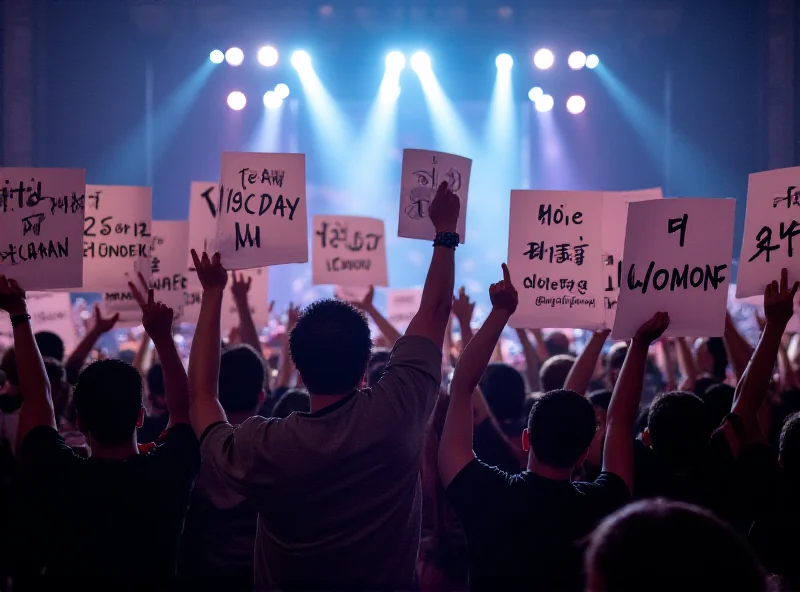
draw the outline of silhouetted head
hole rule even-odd
[[[148,371],[146,379],[148,390],[148,396],[152,409],[156,411],[167,411],[163,371],[160,363],[153,363]]]
[[[542,391],[547,392],[554,390],[562,389],[570,371],[575,362],[575,357],[571,355],[562,354],[564,355],[557,355],[546,360],[542,365],[539,372]]]
[[[695,344],[695,357],[699,372],[703,374],[711,375],[719,381],[723,381],[726,377],[726,373],[728,364],[728,359],[722,338],[715,337],[713,338],[703,338],[698,340]]]
[[[131,365],[116,359],[107,359],[92,363],[81,372],[74,394],[74,399],[79,429],[87,436],[102,444],[111,445],[128,443],[133,436],[137,427],[141,426],[144,415],[142,404],[143,383],[139,372]]]
[[[570,469],[580,464],[584,460],[597,429],[597,423],[593,406],[586,398],[571,390],[553,390],[535,399],[529,415],[526,438],[537,461],[553,469]]]
[[[220,360],[219,391],[219,401],[226,413],[254,413],[263,400],[266,376],[263,360],[251,346],[244,344],[227,347],[222,354]]]
[[[303,311],[290,335],[290,353],[304,384],[312,395],[337,395],[344,394],[358,387],[365,373],[372,349],[371,333],[366,318],[351,305],[342,301],[328,299],[315,302]]]
[[[800,480],[800,413],[795,413],[787,418],[780,433],[779,450],[780,461],[783,468],[788,474],[796,480]]]
[[[294,388],[287,391],[279,400],[273,409],[272,416],[281,418],[285,418],[294,412],[310,412],[310,398],[306,390]]]
[[[566,354],[570,354],[570,339],[562,332],[558,331],[554,331],[547,336],[544,341],[545,347],[551,357],[554,356]]]
[[[606,364],[606,379],[610,388],[614,388],[628,351],[628,345],[624,342],[618,342],[611,346],[607,355]]]
[[[639,592],[644,589],[653,592],[706,592],[712,590],[731,592],[766,592],[766,577],[754,554],[743,539],[710,512],[691,505],[659,499],[638,502],[627,506],[605,519],[592,534],[586,555],[587,591],[592,592]]]
[[[671,464],[679,466],[691,465],[700,458],[700,454],[708,442],[712,431],[708,421],[707,409],[701,399],[689,392],[675,391],[661,394],[654,399],[649,410],[647,427],[643,435],[645,443]]]
[[[712,431],[721,425],[724,419],[731,411],[736,389],[728,384],[716,382],[709,386],[702,392],[695,390],[695,394],[700,397],[706,407],[709,425]]]
[[[55,333],[48,331],[40,331],[35,334],[35,340],[39,350],[43,358],[49,357],[63,363],[65,351],[64,341]]]
[[[487,368],[480,382],[480,388],[495,418],[500,421],[521,421],[526,394],[525,382],[521,373],[511,366],[503,363],[492,363]]]

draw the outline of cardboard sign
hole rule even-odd
[[[24,290],[63,289],[80,288],[83,277],[83,263],[82,242],[86,187],[84,170],[46,168],[0,168],[0,274],[15,279]]]
[[[459,196],[461,204],[460,214],[457,227],[461,243],[465,242],[466,221],[469,181],[472,161],[468,158],[440,152],[411,149],[405,149],[403,153],[400,208],[398,236],[432,241],[435,237],[435,229],[429,217],[429,208],[441,183],[446,181],[449,188]]]
[[[618,192],[603,192],[603,224],[602,229],[604,294],[605,328],[613,328],[622,274],[622,263],[628,207],[628,203],[662,198],[661,188],[656,188],[636,191]]]
[[[222,158],[221,178],[217,204],[219,249],[223,266],[229,270],[249,269],[291,263],[303,263],[308,261],[308,226],[306,206],[305,154],[277,154],[224,152]]]
[[[602,256],[601,232],[603,200],[595,192],[526,190],[511,192],[508,260],[513,284],[519,292],[519,305],[509,324],[515,328],[544,328],[548,327],[599,328],[604,324],[602,269],[599,264]]]
[[[362,301],[369,291],[369,286],[337,286],[334,293],[335,298],[347,302],[358,302]]]
[[[192,270],[193,266],[190,250],[195,249],[200,256],[205,251],[211,256],[216,250],[217,218],[217,205],[219,201],[219,184],[211,182],[201,182],[194,181],[191,183],[190,198],[188,237],[188,248],[186,253],[187,269]]]
[[[58,335],[64,343],[65,352],[71,352],[77,345],[79,341],[74,321],[73,311],[69,292],[27,292],[26,297],[28,312],[31,316],[31,325],[34,332],[49,331]],[[0,347],[13,347],[13,330],[8,314],[0,310]]]
[[[404,289],[394,289],[389,291],[387,296],[388,304],[388,315],[387,320],[399,331],[404,332],[419,309],[422,297],[423,288],[408,288]]]
[[[344,286],[388,286],[388,279],[384,222],[380,219],[351,216],[335,216],[321,215],[313,217],[312,252],[312,280],[314,284],[332,284]]]
[[[127,291],[127,282],[137,278],[137,273],[141,272],[147,280],[150,274],[149,255],[152,238],[152,201],[151,188],[144,187],[88,185],[86,191],[86,209],[83,245],[84,249],[83,292],[110,292]]]
[[[663,199],[629,204],[623,264],[622,284],[612,338],[625,339],[633,337],[640,326],[658,311],[669,312],[671,321],[666,336],[722,336],[724,329],[727,295],[731,269],[735,203],[734,199]]]
[[[268,268],[241,271],[245,278],[252,277],[250,290],[248,296],[251,314],[258,331],[269,323],[268,304]],[[195,275],[194,282],[189,281],[189,286],[184,295],[184,301],[182,322],[196,323],[199,317],[200,308],[202,299],[202,288]],[[234,327],[239,326],[239,315],[231,291],[233,279],[229,277],[228,283],[225,289],[222,306],[221,325],[223,331],[226,335]]]
[[[749,177],[747,204],[743,240],[737,279],[737,297],[762,295],[767,284],[780,277],[781,268],[787,268],[790,282],[800,279],[800,193],[800,166],[752,174]]]

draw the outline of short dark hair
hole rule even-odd
[[[720,382],[716,377],[709,375],[702,375],[696,379],[692,392],[701,399],[703,399],[706,392],[713,387],[720,384]]]
[[[545,347],[551,357],[554,356],[570,353],[570,341],[566,334],[560,331],[554,331],[547,336],[544,340]]]
[[[563,469],[573,467],[588,449],[598,428],[594,410],[591,404],[586,398],[571,390],[560,389],[549,392],[534,400],[528,419],[528,436],[533,453],[538,461],[552,468]]]
[[[735,387],[724,383],[715,383],[707,388],[702,394],[695,392],[701,399],[706,407],[709,425],[712,431],[721,425],[725,418],[731,411],[735,395]]]
[[[571,355],[563,354],[554,356],[545,361],[542,365],[539,372],[540,376],[541,387],[544,392],[548,392],[554,390],[562,389],[566,381],[568,375],[575,362],[575,357]]]
[[[63,340],[55,333],[48,331],[41,331],[36,333],[34,337],[38,348],[43,358],[47,357],[52,358],[62,363],[65,352],[65,346]]]
[[[591,535],[585,558],[590,590],[612,590],[616,592],[634,592],[644,588],[656,592],[723,590],[741,592],[764,592],[766,588],[766,576],[754,554],[745,541],[732,529],[708,511],[688,504],[660,499],[650,499],[628,505],[605,519]]]
[[[106,444],[119,444],[129,440],[134,433],[142,406],[142,397],[143,383],[139,372],[131,365],[116,359],[107,359],[94,362],[85,368],[81,373],[74,391],[75,408],[80,420],[85,426],[89,434],[99,442]]]
[[[707,347],[709,352],[713,359],[713,375],[720,380],[724,380],[726,377],[728,362],[728,358],[723,339],[720,337],[712,337],[707,340]]]
[[[711,433],[706,407],[700,398],[690,392],[674,391],[661,394],[655,398],[650,407],[647,426],[649,432],[653,450],[667,460],[680,465],[692,464],[698,458],[697,454],[708,443]]]
[[[616,370],[620,370],[622,367],[628,351],[628,345],[624,342],[619,342],[612,345],[606,357],[606,367],[607,371]]]
[[[612,395],[612,392],[609,390],[603,389],[590,392],[587,396],[587,398],[592,405],[607,410],[609,406]]]
[[[219,391],[219,401],[225,411],[229,413],[236,413],[255,412],[258,403],[265,386],[266,374],[263,361],[254,348],[246,344],[241,344],[227,347],[220,357]]]
[[[342,394],[358,386],[365,373],[372,349],[371,333],[366,318],[350,304],[338,300],[326,299],[313,303],[302,312],[289,337],[291,356],[305,385],[311,394],[320,395]]]
[[[792,475],[800,475],[800,411],[788,417],[784,424],[780,434],[779,447],[779,454],[783,468],[788,473]]]
[[[153,363],[149,369],[146,378],[149,395],[161,396],[165,396],[165,389],[163,372],[161,363]]]
[[[512,420],[521,421],[526,395],[525,381],[520,372],[508,364],[502,363],[491,363],[487,368],[480,382],[480,387],[488,405],[495,417],[500,421]]]
[[[305,390],[295,388],[287,391],[278,401],[273,409],[272,415],[275,417],[284,418],[288,417],[292,412],[308,412],[310,409],[310,399],[308,394]]]

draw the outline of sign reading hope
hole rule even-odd
[[[788,268],[790,281],[800,277],[800,256],[794,257],[800,247],[800,237],[795,245],[794,240],[800,233],[800,167],[793,167],[751,174],[749,178],[744,234],[737,278],[737,297],[763,295],[766,285],[780,277],[781,268]]]
[[[601,328],[605,319],[602,305],[601,230],[603,201],[593,192],[521,190],[511,192],[508,262],[513,282],[519,292],[519,305],[509,324],[515,328],[544,328],[548,327]]]
[[[40,168],[0,168],[0,273],[16,280],[24,290],[36,290],[80,288],[83,276],[83,256],[81,250],[86,190],[84,170]]]
[[[314,284],[331,284],[343,286],[388,286],[388,279],[384,222],[380,219],[351,216],[333,216],[321,215],[313,217],[312,258],[312,279]]]
[[[727,295],[732,257],[735,201],[731,199],[664,199],[631,203],[628,208],[621,291],[612,337],[616,339],[632,338],[640,326],[654,314],[661,311],[669,313],[671,321],[666,336],[721,336],[724,331]]]
[[[86,209],[83,246],[84,262],[82,292],[103,292],[126,291],[128,281],[135,280],[140,272],[146,279],[150,276],[149,255],[152,237],[152,199],[151,188],[144,187],[88,185],[86,189]]]
[[[217,213],[219,250],[223,266],[230,271],[291,263],[303,263],[308,261],[308,244],[305,175],[305,156],[301,154],[277,154],[224,152],[222,158],[221,180],[216,209]]]

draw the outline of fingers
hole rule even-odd
[[[128,285],[135,300],[140,307],[140,308],[145,309],[146,303],[143,298],[137,287],[134,283],[129,281]]]
[[[795,282],[791,291],[792,299],[793,301],[798,290],[799,287],[800,289],[800,282]]]
[[[466,298],[465,289],[464,285],[459,288],[458,297],[459,299],[463,299]]]
[[[218,252],[213,255],[211,262],[211,263],[216,266],[217,265],[221,265],[221,257],[219,253]],[[204,256],[208,256],[206,255],[204,254]]]
[[[780,287],[781,293],[788,291],[788,272],[787,268],[782,268],[780,278]]]
[[[117,313],[113,315],[110,320],[112,325],[117,323],[118,319],[119,320],[120,315],[121,314]]]
[[[95,319],[100,322],[101,318],[100,309],[98,304],[96,302],[93,307]]]
[[[443,181],[439,186],[437,190],[437,192],[435,198],[440,198],[446,196],[448,189],[447,182]]]
[[[249,290],[251,286],[252,282],[252,276],[248,276],[246,284],[247,289]]]
[[[153,306],[155,303],[154,294],[154,290],[149,288],[148,293],[148,306]]]
[[[502,263],[502,268],[504,280],[507,286],[511,286],[511,282],[510,273],[508,267],[506,263]]]
[[[195,269],[199,269],[200,267],[201,260],[197,253],[195,249],[191,249],[191,254],[194,266]]]

